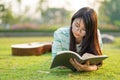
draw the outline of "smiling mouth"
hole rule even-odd
[[[79,37],[81,35],[78,34],[74,34]]]

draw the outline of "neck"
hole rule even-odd
[[[76,39],[76,44],[77,44],[81,43],[82,39]]]

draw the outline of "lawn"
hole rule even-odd
[[[11,53],[11,45],[14,44],[26,43],[33,42],[38,42],[51,41],[54,39],[51,37],[3,37],[5,38],[0,38],[0,80],[57,80],[55,79],[60,80],[119,80],[120,78],[120,58],[120,37],[118,37],[116,38],[114,43],[110,44],[104,44],[103,47],[103,54],[105,54],[109,56],[109,58],[105,60],[103,65],[99,70],[91,72],[73,72],[68,69],[49,69],[51,62],[51,53],[47,53],[43,55],[39,56],[12,56]]]

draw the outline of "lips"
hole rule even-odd
[[[76,37],[79,37],[81,35],[79,34],[75,34]]]

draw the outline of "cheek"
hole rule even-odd
[[[74,36],[75,37],[76,37],[76,33],[77,34],[73,29],[72,32]]]
[[[81,32],[82,36],[85,36],[87,34],[85,33],[87,32],[83,31]]]

